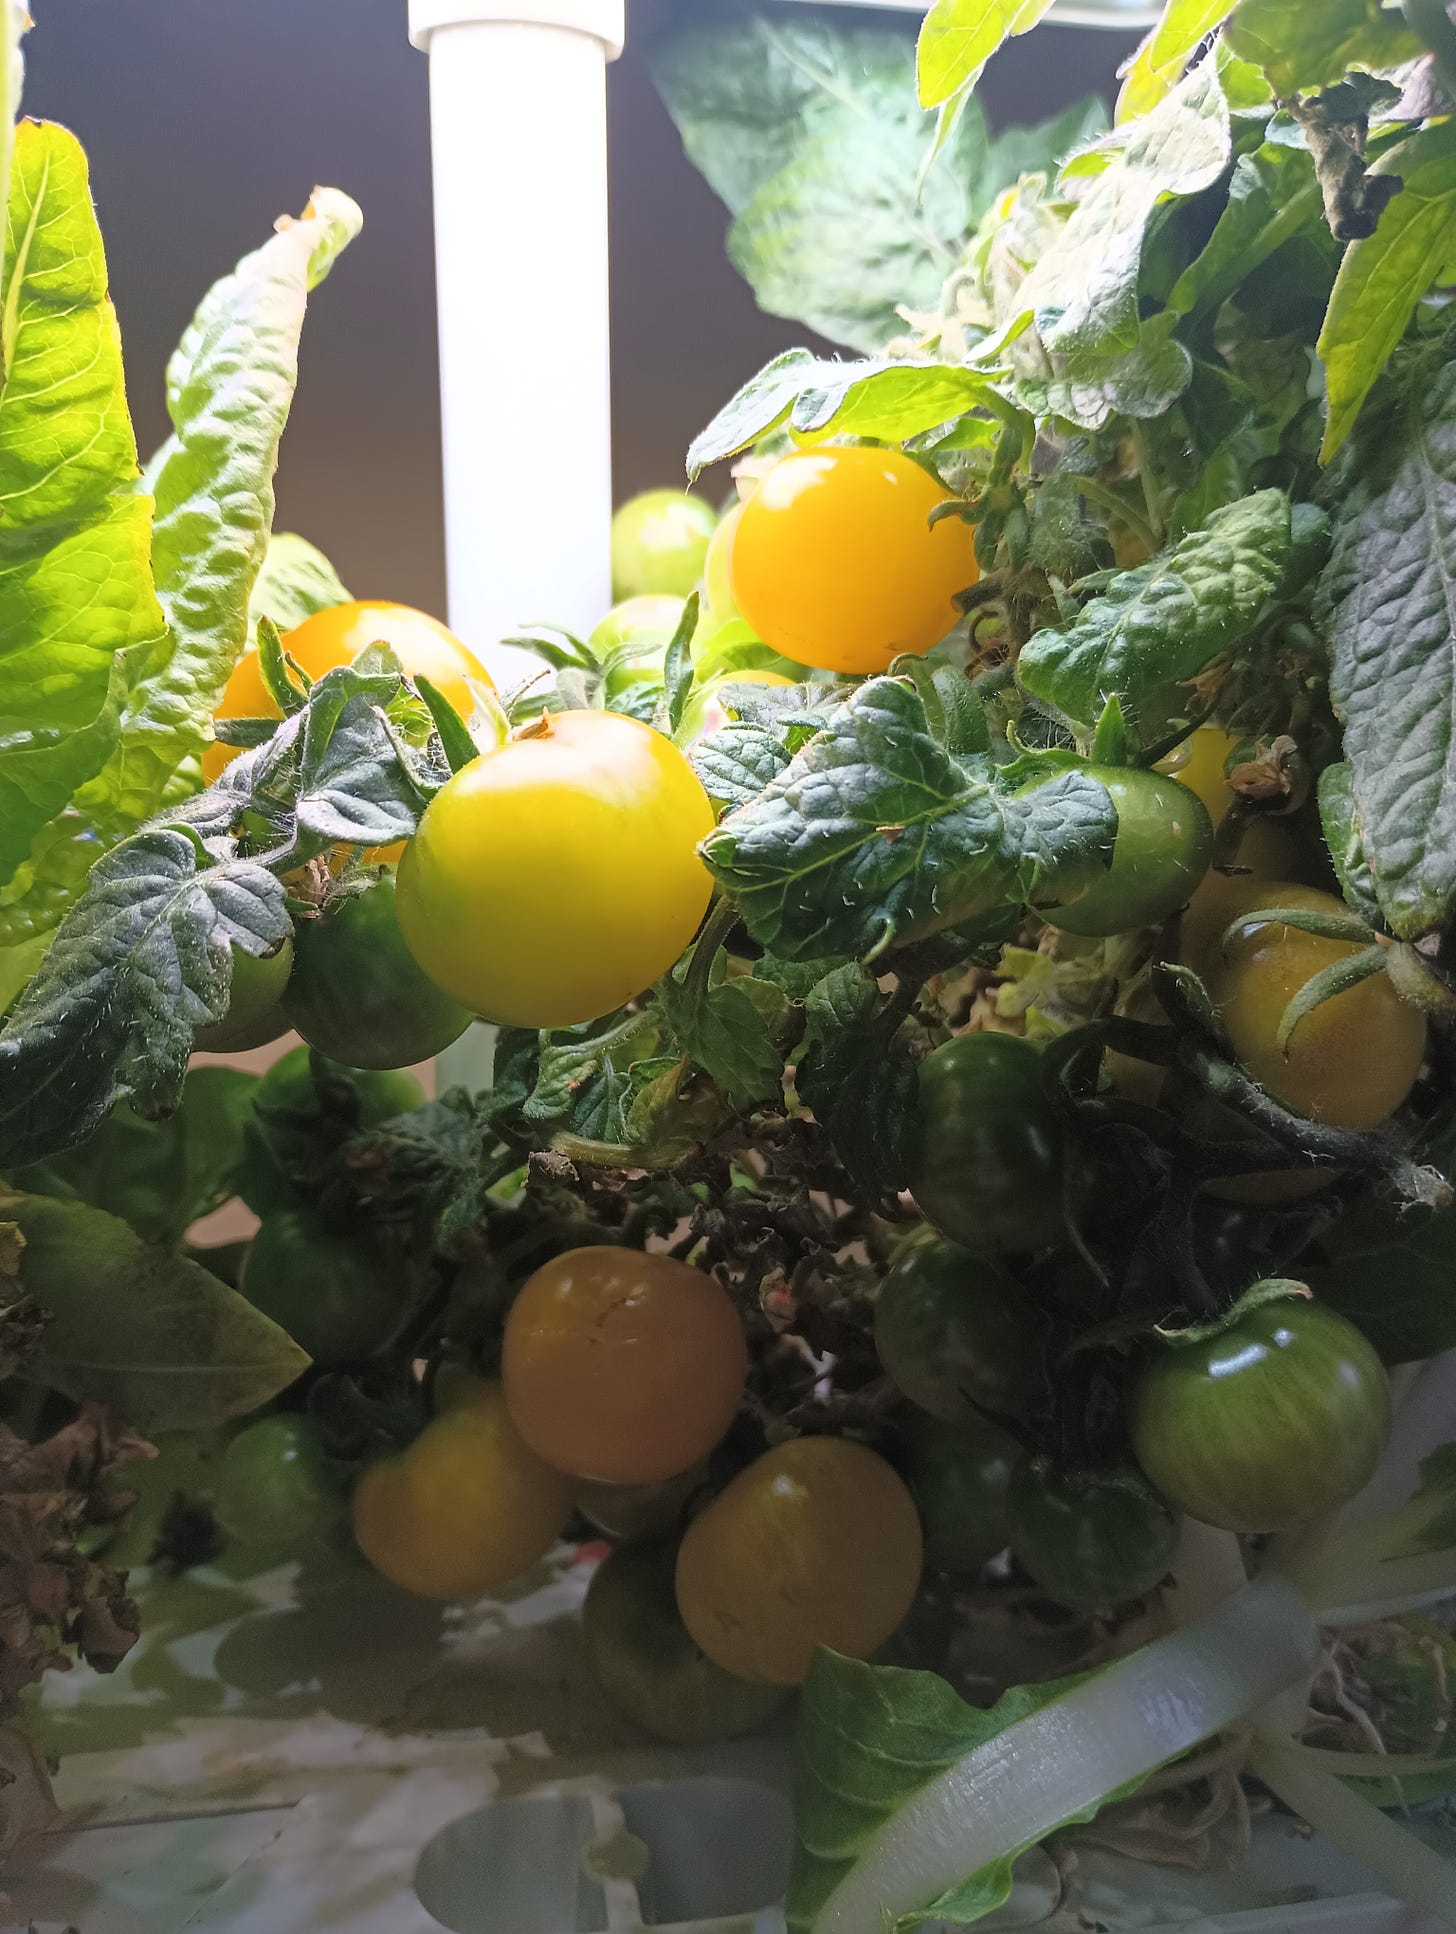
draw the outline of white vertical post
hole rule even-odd
[[[429,56],[449,623],[502,684],[516,683],[540,662],[501,647],[501,638],[534,621],[588,630],[610,602],[609,528],[611,505],[605,65],[624,44],[624,0],[410,0],[410,38]]]

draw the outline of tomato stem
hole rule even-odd
[[[684,994],[693,1005],[697,1004],[707,992],[713,962],[738,919],[737,909],[729,898],[722,896],[715,902],[701,928],[683,982]]]

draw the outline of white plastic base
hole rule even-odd
[[[65,1826],[30,1847],[18,1873],[0,1874],[3,1933],[64,1934],[460,1934],[625,1934],[644,1925],[713,1934],[784,1934],[778,1906],[788,1847],[789,1740],[785,1733],[694,1752],[651,1745],[604,1706],[581,1661],[576,1613],[587,1573],[566,1554],[519,1595],[457,1612],[428,1606],[352,1569],[299,1596],[287,1572],[240,1581],[212,1571],[149,1591],[143,1644],[116,1676],[56,1675],[41,1716],[46,1747],[63,1755],[58,1784]],[[1186,1874],[1081,1849],[1069,1898],[1040,1852],[1022,1862],[1012,1902],[980,1927],[1060,1934],[1437,1934],[1436,1925],[1381,1896],[1360,1868],[1283,1817],[1259,1823],[1252,1858]]]

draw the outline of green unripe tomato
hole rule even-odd
[[[290,1023],[309,1045],[347,1066],[372,1069],[397,1069],[432,1058],[459,1037],[473,1018],[467,1009],[446,997],[425,973],[406,944],[397,919],[395,879],[388,873],[362,892],[336,896],[315,919],[300,921],[295,940],[295,967],[283,1001]]]
[[[1009,1542],[1008,1489],[1021,1452],[1005,1433],[982,1421],[953,1427],[923,1415],[914,1415],[902,1431],[898,1462],[921,1514],[927,1570],[960,1573],[976,1571],[1004,1550]]]
[[[1247,1308],[1211,1335],[1164,1349],[1148,1366],[1134,1391],[1131,1416],[1134,1452],[1149,1477],[1192,1516],[1210,1524],[1243,1532],[1278,1531],[1322,1515],[1352,1497],[1372,1476],[1390,1436],[1391,1406],[1387,1375],[1373,1347],[1347,1319],[1317,1301],[1289,1296]]]
[[[234,947],[228,1011],[221,1021],[196,1030],[193,1045],[196,1050],[217,1053],[238,1053],[265,1045],[287,1031],[290,1023],[280,1003],[292,972],[294,953],[292,938],[286,938],[270,955],[256,956]]]
[[[1062,1198],[1063,1141],[1060,1124],[1042,1089],[1039,1050],[1020,1037],[980,1032],[958,1036],[927,1055],[919,1069],[918,1118],[909,1149],[909,1187],[917,1205],[940,1233],[974,1250],[1027,1251],[1054,1245],[1064,1229]]]
[[[305,1045],[289,1051],[263,1075],[254,1092],[254,1110],[244,1127],[244,1157],[237,1181],[238,1194],[255,1214],[265,1218],[271,1211],[298,1206],[300,1199],[286,1172],[295,1157],[305,1164],[323,1149],[423,1105],[424,1093],[416,1079],[405,1070],[354,1070],[318,1054]]]
[[[922,1410],[948,1424],[970,1424],[986,1410],[1020,1415],[1044,1389],[1042,1328],[1017,1281],[994,1259],[939,1239],[912,1245],[884,1278],[875,1306],[875,1342],[882,1366],[898,1388]]]
[[[786,1688],[742,1681],[716,1665],[699,1650],[681,1619],[675,1596],[676,1546],[671,1540],[621,1548],[604,1562],[592,1579],[581,1614],[583,1643],[591,1672],[610,1703],[654,1737],[683,1745],[705,1744],[760,1730],[791,1696]]]
[[[1011,1544],[1016,1559],[1046,1592],[1070,1605],[1090,1607],[1119,1604],[1152,1590],[1170,1570],[1180,1534],[1180,1515],[1132,1468],[1075,1474],[1059,1471],[1042,1458],[1023,1460],[1012,1474],[1008,1496]]]
[[[670,643],[681,621],[686,601],[684,597],[663,595],[638,595],[614,604],[592,630],[588,642],[600,662],[625,646],[639,648],[645,655],[655,651],[660,665],[662,654]]]
[[[216,1468],[214,1506],[218,1522],[231,1541],[264,1554],[304,1555],[340,1535],[347,1518],[344,1492],[326,1459],[315,1430],[307,1417],[281,1414],[263,1418],[243,1428],[226,1447]]]
[[[1062,931],[1089,936],[1107,936],[1162,923],[1188,901],[1208,870],[1213,848],[1213,828],[1206,809],[1197,795],[1169,775],[1147,770],[1090,766],[1086,774],[1106,786],[1117,812],[1117,829],[1109,868],[1070,903],[1037,909],[1045,920]]]
[[[361,1362],[385,1346],[398,1328],[406,1307],[403,1261],[392,1249],[375,1239],[361,1241],[329,1231],[306,1209],[283,1209],[263,1218],[241,1267],[240,1290],[256,1308],[280,1325],[319,1366],[330,1368]]]
[[[610,536],[613,598],[620,600],[647,594],[663,594],[685,598],[694,590],[702,574],[708,546],[718,521],[712,506],[690,493],[662,488],[634,496],[613,517]]]

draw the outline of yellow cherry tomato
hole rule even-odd
[[[738,1411],[749,1365],[743,1327],[733,1302],[716,1279],[673,1258],[613,1246],[589,1246],[565,1253],[544,1265],[523,1286],[509,1312],[504,1333],[503,1382],[512,1417],[527,1444],[549,1463],[580,1478],[618,1485],[651,1485],[677,1476],[704,1458],[722,1438]]]
[[[881,1457],[849,1439],[809,1436],[773,1448],[748,1467],[691,1524],[680,1546],[676,1582],[679,1608],[691,1637],[711,1661],[743,1680],[780,1685],[801,1685],[821,1644],[853,1658],[866,1658],[889,1638],[910,1610],[922,1575],[922,1532],[914,1500],[902,1480]]]
[[[572,1511],[573,1482],[538,1458],[518,1436],[498,1385],[480,1384],[473,1394],[458,1394],[402,1454],[367,1467],[355,1488],[352,1506],[353,1534],[363,1555],[377,1571],[405,1589],[435,1599],[460,1601],[494,1591],[533,1567],[560,1537]]]
[[[731,570],[733,542],[744,508],[743,502],[731,506],[715,529],[706,554],[703,574],[704,630],[715,630],[728,623],[741,619],[742,615],[733,594]]]
[[[538,1029],[584,1023],[619,1007],[665,973],[693,937],[710,898],[710,878],[695,849],[715,823],[706,793],[683,754],[663,735],[625,715],[585,710],[546,715],[521,736],[479,757],[454,776],[431,801],[399,866],[397,910],[406,941],[427,974],[454,999],[494,1022]]]
[[[1240,740],[1217,726],[1203,726],[1196,729],[1182,744],[1158,763],[1159,770],[1175,778],[1201,798],[1215,831],[1233,804],[1235,796],[1225,777],[1225,761]]]
[[[898,654],[926,652],[959,622],[954,596],[978,579],[972,528],[954,516],[929,525],[931,512],[951,493],[900,451],[862,447],[832,447],[790,454],[777,463],[742,509],[731,543],[731,589],[744,618],[764,643],[798,663],[845,674],[882,672]]]
[[[1420,1070],[1426,1047],[1426,1022],[1418,1009],[1401,998],[1387,974],[1377,973],[1322,1002],[1302,1019],[1283,1050],[1277,1044],[1277,1031],[1288,1003],[1317,972],[1358,952],[1358,943],[1331,939],[1256,917],[1260,907],[1290,907],[1336,915],[1347,912],[1342,901],[1317,889],[1285,881],[1249,881],[1230,919],[1249,916],[1220,952],[1215,940],[1198,959],[1184,958],[1203,975],[1238,1059],[1263,1086],[1294,1110],[1333,1126],[1363,1130],[1377,1127],[1405,1100]]]
[[[315,681],[331,670],[350,663],[371,644],[384,642],[393,649],[408,675],[428,677],[467,720],[475,707],[470,682],[492,689],[493,681],[471,652],[438,620],[412,607],[383,600],[356,600],[315,613],[282,637],[284,650]],[[214,715],[216,719],[281,717],[263,679],[256,650],[250,650],[237,662]],[[203,775],[212,784],[240,749],[213,742],[203,753]]]

